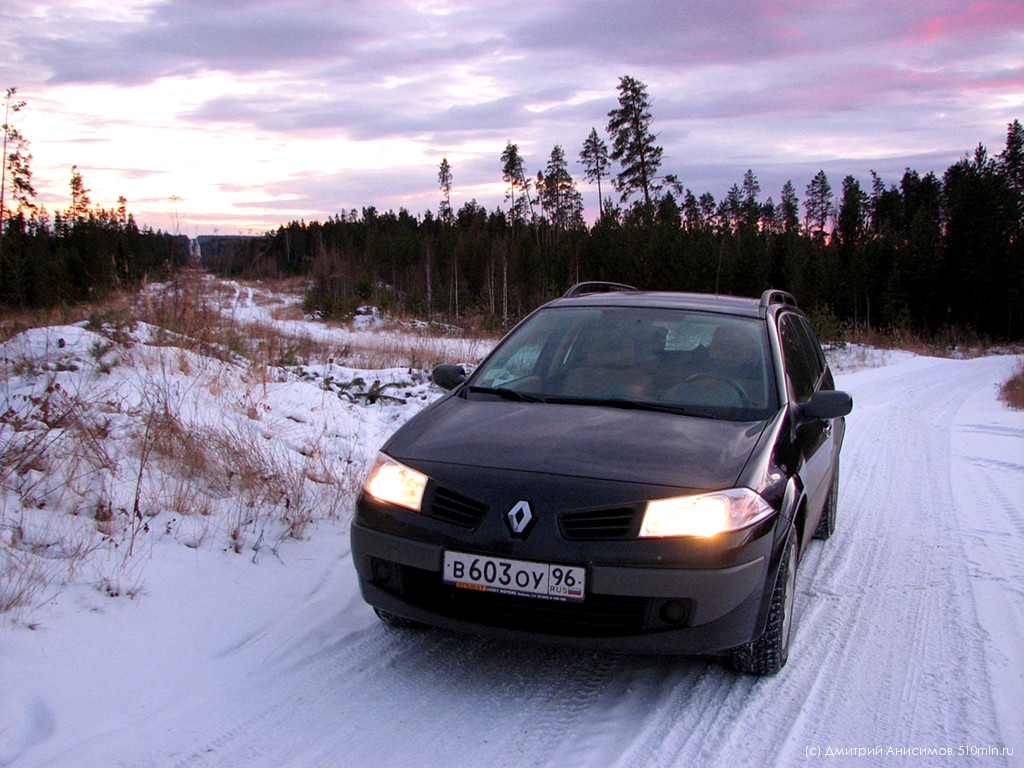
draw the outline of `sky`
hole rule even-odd
[[[9,120],[29,141],[37,200],[51,213],[69,207],[71,167],[76,164],[94,205],[113,209],[122,195],[139,224],[182,234],[258,234],[294,220],[323,220],[350,209],[407,210],[417,215],[439,210],[438,166],[445,156],[452,167],[454,209],[473,199],[489,210],[505,206],[500,156],[508,141],[516,142],[530,176],[545,166],[555,144],[563,147],[591,218],[597,207],[597,189],[586,183],[577,156],[592,127],[604,137],[622,75],[645,82],[652,104],[652,129],[664,151],[662,168],[698,195],[709,191],[719,200],[752,169],[763,198],[779,199],[783,184],[791,179],[800,197],[817,170],[825,170],[835,192],[848,174],[870,189],[870,171],[897,185],[906,168],[939,174],[981,143],[994,155],[1004,148],[1008,123],[1024,117],[1024,4],[1021,0],[854,2],[827,0],[709,0],[679,2],[428,0],[296,0],[292,2],[189,0],[11,0],[0,4],[0,88],[16,87],[26,106]]]

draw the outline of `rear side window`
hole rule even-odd
[[[809,321],[801,316],[800,322],[805,332],[805,336],[808,346],[808,354],[811,361],[814,378],[816,385],[816,389],[833,389],[834,385],[820,342]],[[823,378],[823,374],[828,374]]]
[[[812,348],[812,343],[805,328],[798,317],[788,313],[779,320],[780,339],[789,380],[795,397],[798,402],[804,402],[812,396],[822,371],[822,366]]]

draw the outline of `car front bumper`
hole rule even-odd
[[[728,565],[691,567],[667,563],[661,555],[633,565],[618,557],[590,557],[570,563],[587,567],[587,591],[582,603],[479,592],[442,583],[443,554],[447,548],[473,551],[470,542],[424,541],[363,525],[358,516],[351,527],[352,553],[363,597],[370,605],[409,619],[453,630],[511,638],[530,639],[615,652],[698,654],[721,652],[755,639],[763,630],[767,604],[778,562],[775,526],[768,525],[731,552]],[[648,542],[619,542],[619,546],[652,545]]]

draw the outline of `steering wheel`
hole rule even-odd
[[[741,403],[744,407],[749,407],[751,402],[749,397],[745,390],[734,380],[713,372],[697,372],[686,377],[682,383],[687,384],[705,380],[716,381],[726,385],[737,393],[740,399]]]

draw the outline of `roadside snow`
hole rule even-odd
[[[1008,411],[996,401],[996,387],[1017,365],[1012,356],[950,361],[861,348],[833,351],[838,383],[855,397],[843,458],[838,530],[833,540],[812,544],[799,568],[794,648],[788,666],[775,678],[755,681],[703,659],[627,657],[517,645],[432,631],[398,632],[380,624],[358,594],[346,533],[354,484],[384,438],[437,394],[418,371],[350,369],[331,364],[296,368],[276,379],[254,380],[248,371],[167,348],[147,347],[141,335],[113,361],[97,353],[108,340],[78,325],[24,334],[3,346],[8,366],[0,407],[18,414],[5,420],[0,445],[13,446],[47,417],[39,405],[53,386],[87,404],[99,447],[77,469],[107,457],[113,467],[105,484],[67,464],[26,471],[50,514],[24,507],[25,493],[7,490],[0,513],[5,538],[21,526],[22,546],[44,550],[63,537],[45,520],[62,519],[107,543],[69,572],[56,567],[34,607],[0,617],[0,766],[606,766],[714,766],[802,764],[1024,766],[1024,413]],[[155,462],[143,485],[151,505],[131,559],[122,555],[138,522],[115,511],[131,508],[138,482],[138,434],[153,393],[173,404],[195,431],[229,424],[237,442],[263,446],[282,476],[298,472],[308,519],[295,536],[281,498],[266,501],[262,519],[245,523],[238,484],[213,499],[208,514],[162,508],[168,486],[188,490],[168,462]],[[108,498],[115,513],[103,535],[88,500]],[[239,286],[237,311],[258,312],[251,294]]]

